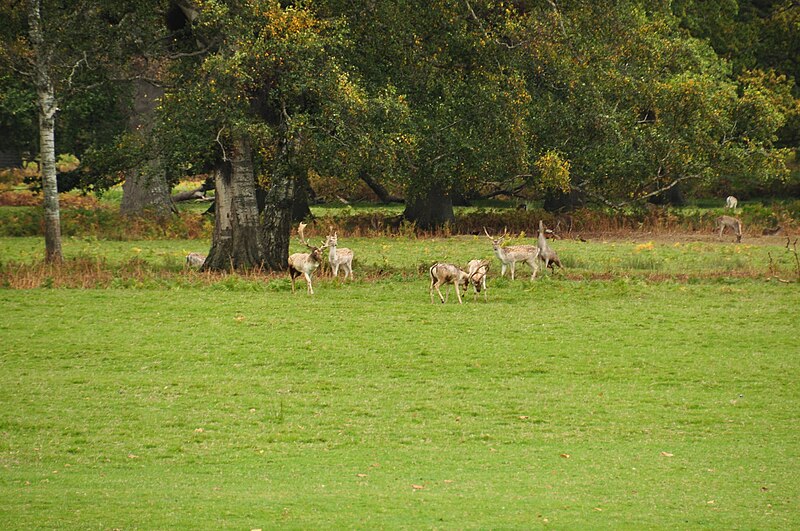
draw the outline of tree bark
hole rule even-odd
[[[259,228],[259,219],[256,198],[251,147],[249,137],[239,136],[234,138],[230,164],[225,163],[216,170],[215,203],[215,227],[211,249],[203,267],[212,270],[251,269],[263,265],[264,249]]]
[[[313,198],[313,190],[306,176],[295,178],[295,190],[292,208],[292,221],[298,222],[313,217],[309,205],[311,196]]]
[[[35,71],[35,82],[38,100],[38,111],[40,138],[40,165],[42,181],[45,230],[46,262],[59,263],[63,261],[60,220],[60,211],[57,184],[55,142],[55,117],[57,110],[54,86],[50,74],[51,53],[46,49],[41,21],[40,0],[30,0],[28,7],[29,31],[34,51]]]
[[[267,269],[274,271],[281,271],[287,269],[288,252],[292,221],[292,211],[296,185],[294,177],[286,175],[280,175],[273,178],[272,183],[267,193],[263,216],[262,236],[265,250],[264,265]]]
[[[405,200],[401,197],[391,195],[385,187],[380,183],[374,180],[368,175],[366,171],[361,171],[358,176],[378,197],[382,203],[386,204],[394,202],[402,203]]]
[[[141,169],[137,168],[132,168],[127,171],[125,181],[123,185],[123,196],[120,209],[123,214],[130,215],[138,215],[153,214],[157,216],[167,216],[176,211],[170,199],[170,188],[167,182],[166,172],[158,159],[154,157],[146,161]],[[164,93],[162,88],[143,80],[135,80],[134,84],[133,107],[129,120],[128,126],[130,130],[142,135],[148,135],[153,127],[155,109]]]
[[[452,201],[449,195],[445,192],[441,186],[434,185],[426,191],[407,199],[406,206],[403,215],[405,219],[415,222],[418,228],[427,230],[439,227],[447,222],[451,222],[455,220]]]

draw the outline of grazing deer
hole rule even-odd
[[[430,292],[431,303],[434,303],[433,290],[435,288],[443,304],[448,300],[441,294],[440,286],[444,284],[448,284],[447,295],[449,299],[449,284],[455,285],[455,289],[459,304],[463,304],[459,288],[460,285],[465,291],[468,290],[470,275],[454,265],[443,263],[435,263],[429,270],[431,279]]]
[[[186,266],[190,268],[198,268],[202,267],[206,259],[206,256],[202,254],[194,252],[192,252],[186,255]]]
[[[352,266],[353,257],[354,257],[353,251],[347,248],[337,248],[338,240],[336,231],[333,235],[328,235],[324,245],[329,246],[329,254],[328,258],[332,271],[333,277],[338,277],[338,271],[341,266],[343,268],[345,281],[349,275],[351,280],[353,279]]]
[[[477,298],[478,293],[483,289],[485,301],[488,301],[488,289],[486,283],[486,278],[488,273],[490,262],[487,260],[472,259],[468,264],[468,269],[469,281],[473,288],[473,301]]]
[[[537,257],[539,256],[539,250],[536,246],[528,245],[507,246],[503,248],[502,243],[506,236],[506,232],[498,238],[493,238],[484,227],[484,231],[486,235],[492,242],[494,252],[501,262],[501,277],[505,275],[506,269],[510,267],[512,281],[515,277],[515,266],[517,262],[525,262],[531,267],[532,271],[531,280],[534,280],[538,271]]]
[[[734,210],[737,208],[738,202],[737,198],[731,195],[726,198],[726,208],[729,208]]]
[[[554,271],[554,265],[556,265],[560,268],[563,268],[562,264],[556,252],[550,248],[544,235],[544,228],[543,223],[540,219],[539,224],[539,229],[538,233],[537,246],[539,250],[539,259],[545,263],[545,272],[549,266]]]
[[[779,225],[774,226],[776,227],[764,228],[761,234],[767,236],[771,235],[775,235],[781,232],[784,229]]]
[[[295,253],[289,256],[288,261],[289,271],[292,284],[292,292],[295,293],[295,278],[303,275],[307,283],[307,290],[310,295],[314,295],[311,278],[311,273],[318,268],[322,261],[322,251],[327,247],[324,244],[321,248],[310,245],[306,240],[304,234],[304,230],[307,224],[300,222],[298,230],[299,238],[304,245],[309,248],[310,252],[306,253]]]
[[[719,228],[719,237],[721,240],[724,230],[729,227],[737,236],[737,243],[741,242],[742,234],[742,225],[740,220],[736,218],[729,216],[721,216],[716,219],[716,224]]]

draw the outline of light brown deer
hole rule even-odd
[[[738,202],[737,198],[731,195],[726,198],[726,208],[730,208],[731,209],[736,210],[737,206],[738,206]]]
[[[430,267],[429,271],[431,279],[430,292],[431,303],[435,302],[434,301],[433,291],[435,288],[442,303],[446,303],[446,299],[442,294],[440,290],[440,285],[447,284],[447,298],[449,298],[449,285],[454,284],[459,304],[463,304],[459,287],[466,291],[469,285],[469,274],[454,265],[445,263],[436,263]]]
[[[740,220],[736,218],[729,216],[722,215],[716,219],[716,224],[719,229],[719,238],[721,239],[724,232],[726,228],[730,228],[735,234],[737,238],[737,243],[741,242],[742,234],[742,224]]]
[[[523,262],[528,264],[532,270],[531,280],[534,280],[538,271],[537,257],[539,256],[539,250],[536,246],[530,245],[502,246],[507,235],[506,231],[502,236],[493,239],[484,226],[484,231],[486,235],[492,242],[493,249],[496,255],[501,262],[501,277],[505,275],[507,268],[510,268],[512,281],[515,277],[515,267],[517,262]]]
[[[483,260],[473,259],[468,264],[469,283],[473,286],[473,301],[477,298],[479,292],[483,291],[485,300],[488,301],[488,290],[486,280],[490,264],[489,260]]]
[[[295,278],[304,275],[307,285],[307,291],[310,296],[314,294],[311,277],[311,273],[319,267],[322,262],[322,252],[327,246],[317,247],[308,244],[304,235],[304,230],[307,224],[300,222],[298,230],[300,241],[311,251],[307,253],[295,253],[289,256],[288,261],[289,270],[292,286],[292,292],[295,293]]]
[[[539,229],[537,242],[537,246],[539,250],[539,259],[545,263],[545,272],[549,266],[554,272],[554,267],[556,264],[559,268],[563,267],[556,252],[550,248],[544,235],[544,228],[543,223],[540,219],[539,224]]]
[[[186,255],[186,266],[190,268],[201,268],[206,260],[206,256],[202,254],[194,252],[192,252]]]
[[[345,281],[348,276],[353,280],[352,265],[354,255],[353,251],[347,248],[338,248],[338,238],[335,231],[333,235],[328,235],[324,245],[329,246],[329,254],[328,258],[332,271],[333,277],[338,277],[338,270],[342,266]]]

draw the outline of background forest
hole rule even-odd
[[[650,202],[680,204],[689,197],[796,197],[800,191],[797,151],[800,140],[800,4],[795,1],[554,1],[342,1],[200,0],[196,2],[34,1],[4,2],[0,72],[0,150],[41,160],[48,257],[59,258],[58,191],[76,188],[100,194],[124,182],[121,209],[126,215],[171,216],[170,190],[184,178],[210,176],[201,192],[215,191],[216,223],[207,268],[285,267],[292,221],[308,216],[310,202],[365,199],[385,202],[404,201],[403,219],[424,230],[454,222],[454,206],[491,198],[512,198],[519,204],[537,201],[553,213],[588,204],[617,210]],[[74,170],[56,175],[56,155],[76,156]]]

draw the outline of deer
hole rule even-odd
[[[483,260],[473,259],[468,264],[469,283],[473,285],[473,301],[477,298],[478,294],[481,290],[483,291],[485,300],[488,301],[488,289],[486,283],[486,279],[490,264],[489,260]]]
[[[722,239],[723,232],[726,228],[730,228],[736,235],[736,242],[740,244],[742,236],[742,224],[739,219],[729,216],[724,215],[716,218],[716,226],[719,227],[719,239]]]
[[[333,235],[328,235],[324,245],[329,246],[329,254],[328,258],[332,271],[333,277],[338,278],[338,271],[341,266],[344,272],[344,279],[346,280],[348,276],[353,280],[352,265],[354,255],[353,251],[347,248],[338,248],[338,239],[337,234],[335,231]]]
[[[194,252],[192,252],[186,255],[186,266],[190,268],[198,268],[202,267],[206,259],[206,256],[202,254]]]
[[[544,227],[541,219],[539,222],[539,229],[538,233],[537,246],[539,250],[539,259],[545,263],[545,272],[548,267],[555,271],[554,267],[556,264],[559,268],[563,268],[562,264],[556,252],[550,248],[544,235]]]
[[[517,262],[525,262],[531,267],[532,271],[531,280],[534,280],[538,271],[537,256],[538,258],[540,250],[535,246],[531,245],[503,246],[502,244],[508,233],[506,232],[498,238],[493,238],[484,227],[484,231],[486,235],[492,242],[493,249],[496,255],[501,262],[501,278],[505,275],[506,269],[510,267],[511,277],[513,281],[515,277],[515,267]]]
[[[733,210],[736,210],[738,203],[738,202],[737,198],[731,195],[726,198],[726,208],[729,208]]]
[[[288,261],[289,270],[293,294],[295,291],[295,278],[304,275],[307,285],[307,291],[310,296],[314,294],[311,277],[311,273],[319,267],[322,262],[322,252],[326,247],[325,243],[320,247],[313,246],[308,243],[304,235],[304,230],[307,224],[301,222],[298,229],[299,239],[311,252],[305,253],[295,253],[289,256]]]
[[[470,280],[469,274],[454,265],[446,263],[435,263],[430,267],[429,272],[431,279],[431,283],[429,291],[432,305],[434,302],[433,290],[435,288],[442,303],[446,303],[446,299],[442,294],[439,287],[444,284],[448,284],[447,297],[449,299],[449,284],[455,285],[455,289],[459,304],[463,304],[459,288],[460,285],[466,293]]]

